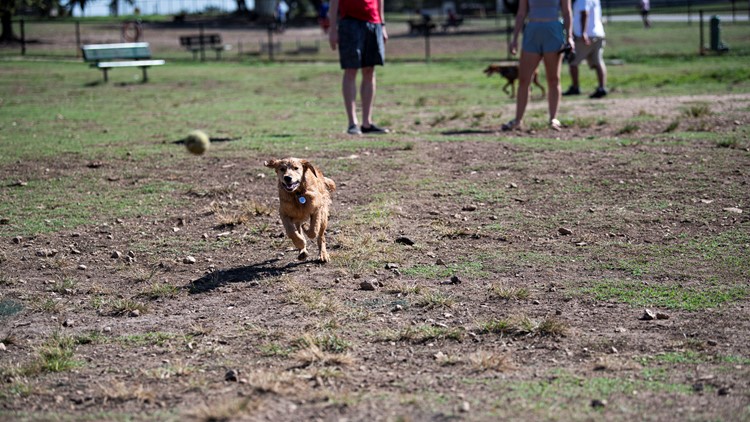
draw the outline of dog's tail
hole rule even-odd
[[[336,186],[335,182],[331,179],[327,177],[324,177],[324,183],[329,192],[333,192],[336,190]]]

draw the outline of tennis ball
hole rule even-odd
[[[205,132],[199,130],[191,131],[185,140],[185,145],[188,151],[196,155],[200,155],[206,152],[210,146],[210,140],[208,136]]]

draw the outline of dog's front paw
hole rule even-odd
[[[320,261],[324,263],[326,263],[330,261],[330,257],[328,253],[326,251],[322,251],[319,256]]]
[[[301,250],[297,258],[298,260],[303,261],[307,259],[309,255],[307,250],[306,249],[302,249],[304,250]]]

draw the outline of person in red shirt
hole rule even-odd
[[[347,134],[356,135],[364,133],[382,134],[389,131],[372,123],[372,110],[376,89],[375,65],[384,65],[385,57],[385,44],[388,38],[383,17],[383,0],[331,0],[329,11],[330,28],[329,33],[329,44],[334,51],[338,48],[341,67],[344,71],[342,85],[342,92],[348,120]],[[361,68],[362,76],[360,91],[362,110],[362,126],[358,124],[356,105],[357,86],[356,79]]]

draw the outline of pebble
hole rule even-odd
[[[132,317],[136,317],[140,316],[140,311],[137,309],[133,310],[132,310],[129,315]]]
[[[122,257],[122,253],[116,250],[112,252],[111,257],[112,258],[116,259],[120,259]]]
[[[395,242],[400,244],[404,244],[410,246],[414,245],[415,243],[413,240],[405,236],[401,236],[397,238],[396,238]]]
[[[22,242],[23,238],[20,236],[16,236],[11,240],[16,244],[20,244]]]
[[[656,318],[656,313],[653,311],[649,309],[645,309],[643,315],[639,318],[642,320],[647,320],[645,321],[657,319]]]
[[[606,407],[607,403],[607,400],[593,399],[591,402],[591,406],[594,408],[602,408]]]
[[[472,212],[470,211],[475,211],[477,210],[477,206],[472,204],[468,204],[470,205],[465,205],[462,209],[462,211],[467,211]]]
[[[230,370],[226,372],[225,377],[224,376],[225,381],[234,382],[238,382],[239,378],[239,371],[231,369]]]
[[[80,270],[86,270],[88,266],[81,264],[76,267]]]
[[[0,343],[0,351],[5,351],[7,350],[5,344],[1,342]]]
[[[573,233],[571,229],[563,227],[558,228],[558,232],[562,235],[570,235]]]
[[[743,210],[739,208],[735,207],[726,207],[728,208],[723,208],[723,211],[739,214],[743,213]]]
[[[196,263],[196,259],[195,258],[191,256],[188,256],[183,259],[183,263],[188,264],[194,264]]]
[[[660,312],[657,312],[656,315],[656,319],[661,320],[665,320],[670,318],[670,316],[668,314]]]
[[[372,291],[376,290],[378,282],[374,279],[370,280],[368,280],[360,282],[360,289],[363,290],[368,291]]]
[[[463,401],[460,407],[460,411],[464,413],[468,413],[470,410],[470,403],[467,401]]]
[[[36,255],[39,257],[53,257],[59,252],[55,249],[41,249],[36,251]]]
[[[65,327],[71,327],[74,325],[74,321],[71,319],[67,318],[63,321],[62,325]]]

